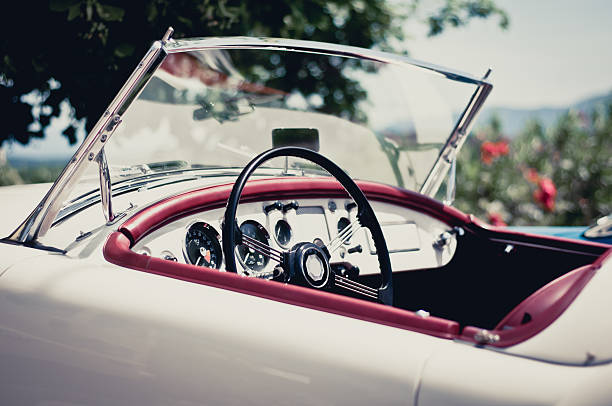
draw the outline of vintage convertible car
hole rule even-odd
[[[487,80],[404,57],[350,47],[281,39],[237,38],[172,39],[170,29],[162,39],[154,43],[53,185],[3,187],[0,261],[0,399],[5,405],[386,404],[417,405],[573,405],[612,404],[612,252],[607,245],[494,228],[452,207],[455,158],[492,86]]]

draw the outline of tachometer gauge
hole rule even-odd
[[[262,270],[267,265],[269,261],[268,257],[244,245],[237,245],[237,251],[238,257],[243,266],[249,270],[258,271]],[[261,224],[252,220],[246,220],[240,227],[242,233],[266,245],[269,245],[269,234]]]
[[[195,265],[208,267],[217,269],[220,268],[222,260],[222,252],[220,244],[220,237],[217,231],[211,226],[204,222],[198,222],[191,225],[187,232],[185,240],[185,257],[188,262]]]

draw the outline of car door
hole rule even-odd
[[[43,258],[25,260],[9,269],[0,279],[0,393],[5,404],[181,404],[390,404],[413,405],[424,361],[448,340],[379,324],[115,266],[93,258],[81,259],[50,253]]]

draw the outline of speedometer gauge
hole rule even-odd
[[[237,245],[237,251],[238,257],[243,266],[249,270],[258,271],[262,270],[267,265],[269,261],[268,257],[244,245]],[[269,245],[269,234],[261,224],[252,220],[247,220],[239,227],[242,233],[266,245]]]
[[[196,222],[190,226],[186,234],[184,251],[186,259],[190,264],[218,269],[221,265],[222,259],[222,252],[219,240],[220,240],[218,232],[211,226],[204,222]]]

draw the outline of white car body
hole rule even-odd
[[[476,220],[464,226],[505,241],[515,249],[523,244],[565,244],[563,250],[587,248],[600,253],[587,260],[593,275],[560,315],[532,336],[510,346],[466,336],[466,330],[449,339],[392,324],[311,305],[303,305],[226,288],[136,270],[110,262],[103,251],[111,235],[152,204],[192,191],[234,181],[234,176],[219,176],[113,196],[113,207],[126,211],[125,217],[107,223],[99,204],[90,205],[52,226],[37,242],[5,239],[0,244],[0,404],[77,405],[314,404],[483,405],[612,405],[612,319],[608,314],[612,306],[612,251],[601,245],[506,232],[483,225]],[[460,248],[456,237],[439,253],[433,244],[450,226],[428,213],[371,198],[378,219],[383,225],[404,220],[419,229],[420,249],[390,254],[394,268],[409,269],[437,268],[446,265]],[[178,255],[185,227],[200,218],[220,228],[223,207],[189,214],[149,232],[131,247],[135,251],[146,248],[149,256],[159,256],[163,247]],[[51,185],[0,187],[1,233],[6,236],[15,230]],[[345,199],[334,197],[298,197],[302,206],[321,207],[326,222],[332,222],[335,211],[327,208],[330,199],[340,206]],[[258,218],[265,226],[268,215],[260,211],[265,201],[245,204],[239,218]],[[300,229],[314,228],[314,222],[305,221]]]

